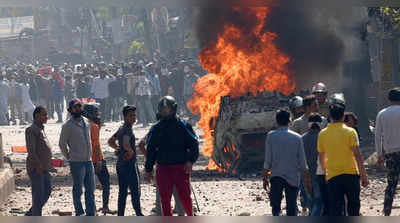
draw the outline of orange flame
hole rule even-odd
[[[269,8],[265,7],[257,7],[253,8],[235,8],[236,13],[256,16],[250,21],[255,21],[250,32],[234,25],[235,24],[225,23],[223,32],[218,37],[217,41],[209,44],[204,47],[199,57],[202,66],[211,73],[199,79],[197,83],[194,87],[195,91],[188,105],[195,114],[201,113],[199,124],[203,131],[205,140],[205,146],[203,152],[205,156],[211,157],[213,150],[213,131],[215,119],[219,113],[220,103],[221,97],[229,95],[234,98],[244,95],[250,92],[254,95],[260,92],[269,91],[278,91],[287,95],[294,91],[295,87],[295,83],[290,74],[287,65],[290,59],[276,48],[274,41],[278,36],[274,33],[263,31],[264,24],[268,14]],[[210,159],[207,169],[219,169],[217,165]]]

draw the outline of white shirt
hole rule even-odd
[[[103,79],[99,78],[101,77],[96,77],[93,81],[91,92],[92,93],[94,94],[94,98],[99,99],[104,99],[108,97],[109,97],[108,92],[108,87],[109,83],[114,79],[106,77]]]
[[[31,100],[29,93],[30,86],[28,85],[30,84],[21,84],[22,105],[23,107],[24,112],[26,112],[30,113],[34,111],[35,107]]]
[[[400,152],[400,105],[393,105],[379,112],[376,119],[375,136],[375,145],[378,156],[381,156],[383,153],[388,154],[396,152]]]
[[[135,86],[137,82],[137,84],[135,92],[136,95],[141,96],[150,96],[151,94],[151,89],[150,82],[146,76],[145,75],[141,75],[139,76],[135,76],[134,80]]]

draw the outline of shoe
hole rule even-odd
[[[63,123],[63,121],[61,120],[57,120],[56,124],[57,123]]]
[[[32,216],[32,210],[30,209],[29,211],[25,212],[25,214],[23,215],[28,216]]]
[[[101,212],[104,214],[109,214],[113,215],[117,214],[117,211],[113,211],[108,208],[101,208]]]
[[[154,208],[150,211],[152,216],[161,216],[162,215],[160,211],[159,211],[155,208]]]

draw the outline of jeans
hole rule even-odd
[[[283,191],[285,191],[286,202],[287,208],[287,216],[297,216],[297,199],[299,188],[297,187],[292,186],[287,183],[287,181],[280,177],[272,177],[270,181],[271,186],[270,193],[270,200],[272,208],[272,212],[273,216],[279,216],[281,211],[281,203],[283,196]]]
[[[73,202],[76,216],[79,216],[85,213],[82,207],[81,199],[82,191],[82,187],[85,186],[85,194],[86,216],[93,216],[96,214],[95,199],[94,193],[95,187],[95,174],[93,164],[91,161],[86,161],[80,162],[70,161],[70,168],[73,179]]]
[[[329,195],[327,187],[326,178],[325,180],[325,175],[317,175],[317,179],[319,187],[320,193],[321,191],[321,196],[323,205],[322,216],[328,216],[329,214]]]
[[[318,176],[314,175],[315,176],[311,176],[312,190],[312,197],[310,213],[311,216],[321,216],[323,209],[323,200],[322,196],[318,179]]]
[[[330,216],[344,216],[343,210],[344,204],[344,196],[346,195],[348,202],[347,211],[349,216],[359,216],[360,212],[360,177],[357,175],[344,174],[331,178],[328,182],[329,197],[330,209]]]
[[[384,212],[385,216],[390,216],[391,213],[394,196],[396,194],[396,190],[399,178],[400,170],[400,153],[398,152],[394,153],[385,155],[385,159],[387,170],[388,168],[387,179],[387,186],[385,191],[384,204]]]
[[[160,100],[160,95],[152,95],[151,97],[151,101],[153,108],[154,111],[157,111],[158,109],[158,104]]]
[[[103,123],[109,120],[108,102],[108,98],[101,99],[97,98],[98,99],[95,99],[97,103],[100,103],[99,109],[100,113],[100,116]]]
[[[95,173],[100,182],[102,186],[102,193],[103,205],[103,209],[108,209],[108,206],[110,194],[110,177],[105,160],[102,160],[102,167],[100,171]]]
[[[193,209],[191,195],[190,178],[190,174],[184,173],[184,164],[179,164],[177,165],[157,165],[156,173],[157,185],[160,194],[161,204],[163,216],[172,216],[171,201],[174,186],[175,186],[180,200],[187,215],[188,216],[193,216]]]
[[[310,210],[311,208],[311,198],[309,194],[306,190],[304,186],[303,179],[301,179],[299,188],[300,190],[300,200],[302,208],[306,208]]]
[[[138,99],[139,105],[138,104],[139,114],[139,118],[141,122],[145,125],[155,121],[155,115],[152,104],[151,105],[151,100],[150,96],[139,96],[139,101]]]
[[[27,215],[36,216],[42,216],[42,209],[48,200],[50,196],[52,189],[51,181],[51,177],[50,173],[46,171],[42,174],[39,174],[35,172],[28,173],[31,182],[32,192],[32,206],[28,212]]]
[[[138,168],[135,160],[130,161],[125,163],[117,162],[117,171],[119,187],[118,202],[118,216],[124,216],[126,204],[126,201],[128,193],[128,188],[130,189],[131,195],[131,202],[137,216],[143,216],[141,209],[140,198],[140,189],[141,191],[140,185],[139,178],[140,180]]]
[[[112,120],[113,121],[120,121],[122,116],[122,113],[121,113],[124,102],[123,98],[119,97],[114,97],[116,98],[110,98],[110,109]]]
[[[64,104],[63,97],[61,98],[55,99],[51,99],[50,103],[49,101],[49,106],[51,107],[48,107],[49,111],[50,117],[52,117],[54,116],[54,112],[56,112],[58,120],[58,121],[62,122],[62,116]]]

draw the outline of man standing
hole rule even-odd
[[[309,129],[308,122],[309,116],[313,113],[318,113],[318,106],[316,97],[314,95],[310,95],[303,98],[303,105],[305,113],[300,117],[293,122],[290,128],[294,131],[301,135],[305,134]],[[322,116],[322,123],[321,127],[324,128],[326,127],[328,123],[326,118]]]
[[[69,75],[65,76],[65,88],[64,86],[65,94],[65,102],[67,103],[72,100],[72,99],[76,97],[75,94],[75,89],[74,85],[71,74],[71,75]]]
[[[109,204],[110,190],[110,177],[106,162],[104,159],[104,156],[100,146],[100,135],[101,121],[99,117],[98,108],[98,104],[94,103],[84,104],[84,110],[86,114],[90,121],[90,132],[92,148],[92,158],[93,164],[95,168],[95,173],[99,180],[102,186],[102,190],[103,206],[101,210],[104,214],[115,214],[116,212],[110,210],[108,204]]]
[[[141,209],[140,198],[140,179],[139,172],[137,164],[136,152],[135,135],[133,134],[132,127],[136,120],[136,107],[127,105],[123,108],[124,124],[119,129],[108,141],[109,146],[115,149],[118,156],[117,167],[117,171],[119,187],[118,202],[118,216],[124,216],[126,204],[126,200],[128,193],[128,188],[130,189],[131,195],[131,202],[137,216],[144,216]],[[118,139],[119,146],[115,143]]]
[[[309,131],[309,125],[308,127],[309,120],[309,116],[313,113],[318,112],[318,106],[316,98],[313,94],[308,96],[304,97],[303,102],[304,114],[293,122],[291,126],[291,129],[301,135]],[[302,211],[302,215],[307,215],[307,208],[310,208],[311,203],[310,202],[310,198],[306,192],[305,187],[304,189],[303,181],[301,181],[300,188],[301,205],[303,209]],[[321,126],[321,128],[325,128],[327,125],[327,120],[325,117],[321,116],[322,121]]]
[[[155,87],[152,84],[148,79],[143,71],[139,71],[138,74],[136,81],[136,94],[138,97],[138,107],[140,108],[139,115],[140,119],[139,119],[143,124],[143,126],[148,126],[148,124],[155,121],[155,115],[152,104],[151,103],[151,89]]]
[[[0,125],[7,125],[9,124],[9,120],[8,113],[9,115],[8,109],[9,93],[10,89],[7,83],[6,81],[5,83],[4,76],[2,75],[0,75]]]
[[[183,216],[185,215],[185,211],[180,201],[178,196],[179,196],[176,190],[176,189],[175,185],[173,189],[173,193],[175,204],[175,206],[173,212],[178,214],[178,216]],[[156,194],[155,207],[150,211],[156,216],[162,216],[162,211],[159,191],[157,185],[155,182],[156,189]],[[147,154],[147,153],[145,148],[148,137],[148,135],[146,135],[139,143],[139,149],[140,149],[146,158]],[[155,181],[156,182],[156,178],[154,178],[154,183]]]
[[[289,108],[291,112],[292,116],[292,120],[298,119],[300,117],[304,114],[303,99],[303,98],[299,96],[295,96],[289,100]]]
[[[42,216],[42,209],[48,200],[52,190],[51,181],[51,176],[49,172],[53,169],[51,162],[52,154],[50,144],[44,131],[44,125],[47,121],[47,112],[44,107],[38,106],[33,112],[33,117],[34,121],[32,125],[26,129],[25,134],[26,144],[28,152],[26,163],[27,172],[31,182],[32,192],[32,208],[25,214],[29,216]]]
[[[303,142],[300,135],[288,129],[288,126],[290,122],[290,112],[283,110],[279,110],[276,115],[276,120],[279,126],[277,130],[268,133],[266,142],[264,168],[264,189],[269,193],[273,216],[279,216],[281,211],[281,203],[283,190],[285,191],[287,210],[287,216],[297,216],[297,206],[296,202],[301,178],[302,174],[304,178],[304,183],[308,191],[311,191],[310,178],[304,152]]]
[[[22,107],[21,91],[20,84],[17,80],[17,73],[13,73],[9,84],[10,89],[9,94],[9,101],[11,114],[11,120],[15,126],[16,124],[16,118],[18,118],[21,124],[23,121],[24,115]]]
[[[101,118],[104,122],[108,120],[109,116],[108,107],[108,103],[109,91],[108,87],[113,78],[107,77],[106,72],[107,71],[101,70],[100,73],[100,77],[98,77],[94,78],[93,83],[91,88],[91,92],[96,100],[96,101],[100,103],[100,112]]]
[[[118,74],[116,79],[110,82],[109,86],[109,90],[110,100],[109,98],[110,104],[110,109],[112,120],[113,121],[120,121],[120,117],[121,111],[120,113],[121,108],[124,103],[124,86],[122,74]]]
[[[388,170],[387,179],[388,184],[385,191],[384,206],[384,216],[390,216],[394,197],[400,173],[400,139],[399,135],[400,119],[400,88],[398,87],[390,90],[388,94],[388,98],[391,104],[392,105],[379,112],[376,119],[375,140],[376,149],[378,156],[378,162],[381,167],[385,168],[384,162],[386,162],[386,169]]]
[[[149,182],[154,178],[152,173],[154,164],[157,163],[156,176],[156,181],[160,195],[162,207],[163,216],[172,216],[171,203],[171,199],[174,186],[175,186],[182,204],[188,216],[193,216],[193,210],[191,197],[190,174],[192,170],[192,165],[198,160],[199,152],[198,139],[191,125],[181,120],[176,116],[177,104],[174,98],[170,96],[165,96],[160,101],[158,107],[158,111],[160,115],[160,122],[153,126],[148,134],[146,164],[145,162],[146,177]]]
[[[51,78],[50,82],[52,85],[52,90],[51,101],[52,111],[57,113],[57,119],[58,117],[57,123],[62,123],[63,121],[62,115],[64,104],[64,91],[63,86],[59,83],[61,82],[57,81],[54,77],[52,78]]]
[[[156,73],[155,66],[151,61],[146,67],[146,75],[153,87],[151,89],[151,102],[153,106],[154,111],[156,111],[158,102],[160,98],[161,90],[160,86],[159,75]]]
[[[328,91],[326,85],[323,83],[316,83],[312,88],[312,94],[314,94],[317,99],[318,103],[319,110],[321,115],[326,116],[324,117],[329,117],[329,107],[327,99],[328,93]]]
[[[310,205],[310,216],[321,216],[323,209],[327,211],[328,205],[326,201],[324,204],[324,198],[321,192],[318,178],[322,171],[322,169],[318,160],[318,148],[317,150],[318,135],[322,127],[322,117],[318,114],[315,113],[310,115],[308,121],[309,131],[305,133],[302,137],[307,164],[309,168],[312,188],[311,200]]]
[[[90,125],[82,116],[82,102],[78,99],[74,99],[69,102],[68,110],[71,116],[71,117],[62,127],[59,143],[60,148],[65,159],[69,161],[71,174],[73,179],[73,199],[76,216],[81,216],[85,213],[82,207],[81,198],[83,184],[85,187],[85,193],[86,215],[89,216],[94,216],[96,212],[94,192],[95,188],[95,176],[93,164],[91,159],[92,155],[92,148],[90,138]]]
[[[348,200],[347,211],[349,216],[359,216],[360,212],[360,176],[361,178],[362,186],[366,187],[369,184],[367,175],[364,167],[357,134],[355,130],[346,126],[343,122],[344,118],[345,105],[340,103],[334,103],[329,106],[330,112],[330,117],[333,123],[330,124],[319,133],[318,142],[319,159],[323,169],[326,174],[326,178],[328,186],[329,206],[330,216],[339,216],[343,215],[344,199],[345,194]]]

